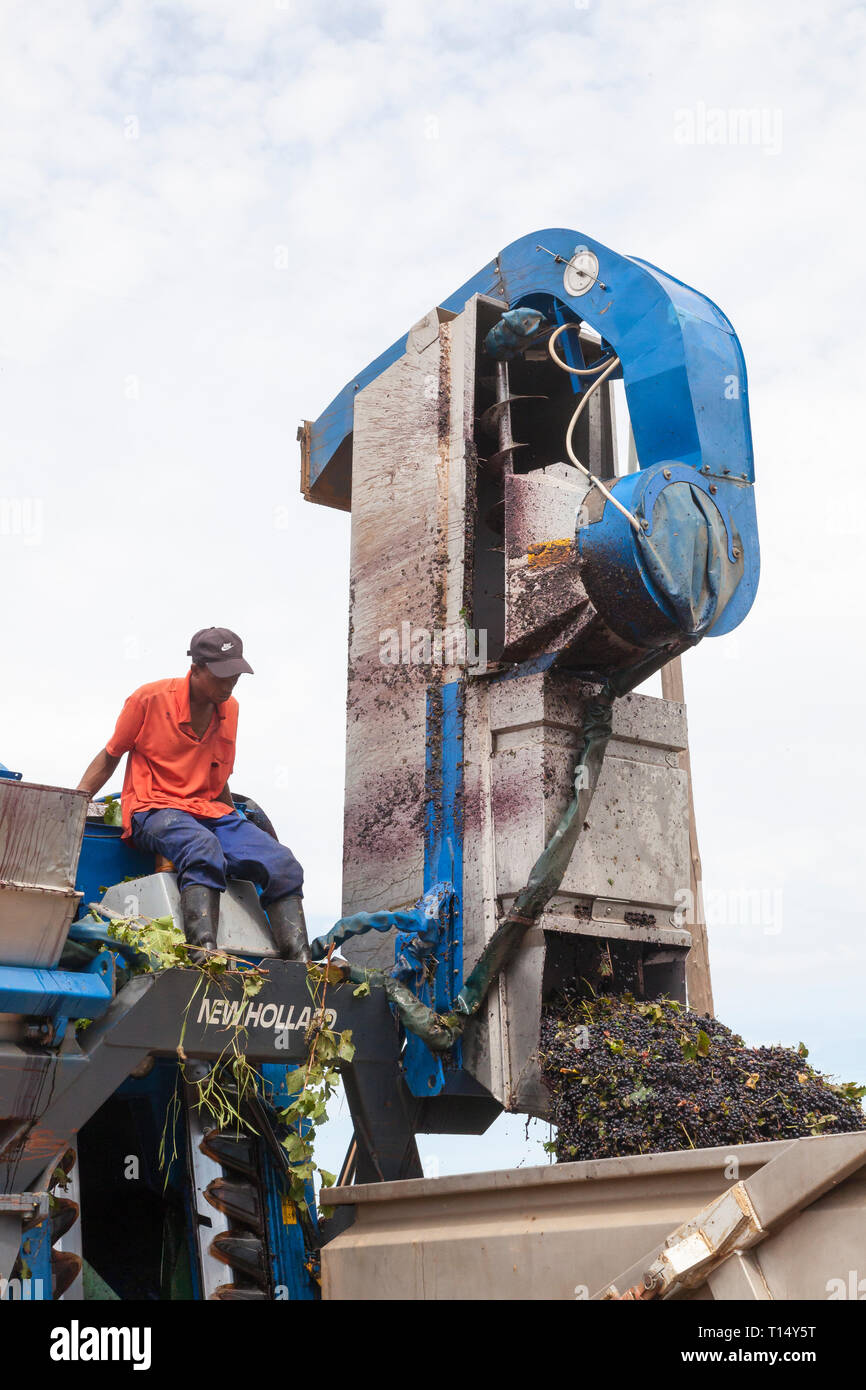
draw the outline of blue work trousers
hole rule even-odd
[[[176,808],[157,808],[133,814],[131,826],[133,842],[138,848],[165,856],[174,863],[180,890],[193,883],[224,891],[227,877],[251,880],[262,886],[261,903],[265,907],[290,894],[302,894],[303,870],[290,850],[236,812],[217,818],[199,817]]]

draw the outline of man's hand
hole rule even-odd
[[[115,772],[120,762],[120,758],[111,756],[104,747],[87,768],[78,785],[77,789],[87,792],[92,799]]]

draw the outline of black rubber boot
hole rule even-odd
[[[307,935],[301,895],[292,894],[270,904],[266,909],[274,941],[281,958],[285,960],[311,962],[311,953]]]
[[[203,949],[189,953],[191,958],[195,964],[201,964],[205,959],[204,950],[217,950],[217,931],[219,916],[220,894],[218,890],[198,884],[189,884],[181,891],[180,899],[184,934],[189,945]]]

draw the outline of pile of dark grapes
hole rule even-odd
[[[562,1162],[865,1130],[866,1120],[860,1101],[866,1090],[852,1083],[835,1084],[807,1064],[807,1048],[763,1047],[751,1049],[723,1023],[688,1010],[669,998],[642,1003],[629,994],[592,998],[561,994],[546,1006],[542,1016],[540,1051],[544,1080],[551,1097],[551,1117],[558,1133],[552,1148]]]

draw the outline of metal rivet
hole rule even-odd
[[[717,485],[713,483],[709,483],[709,490],[711,494],[715,494],[717,491]]]
[[[665,468],[663,471],[663,475],[665,479],[670,479],[672,475],[670,468]]]
[[[740,549],[734,548],[732,552],[735,560],[740,559]]]

